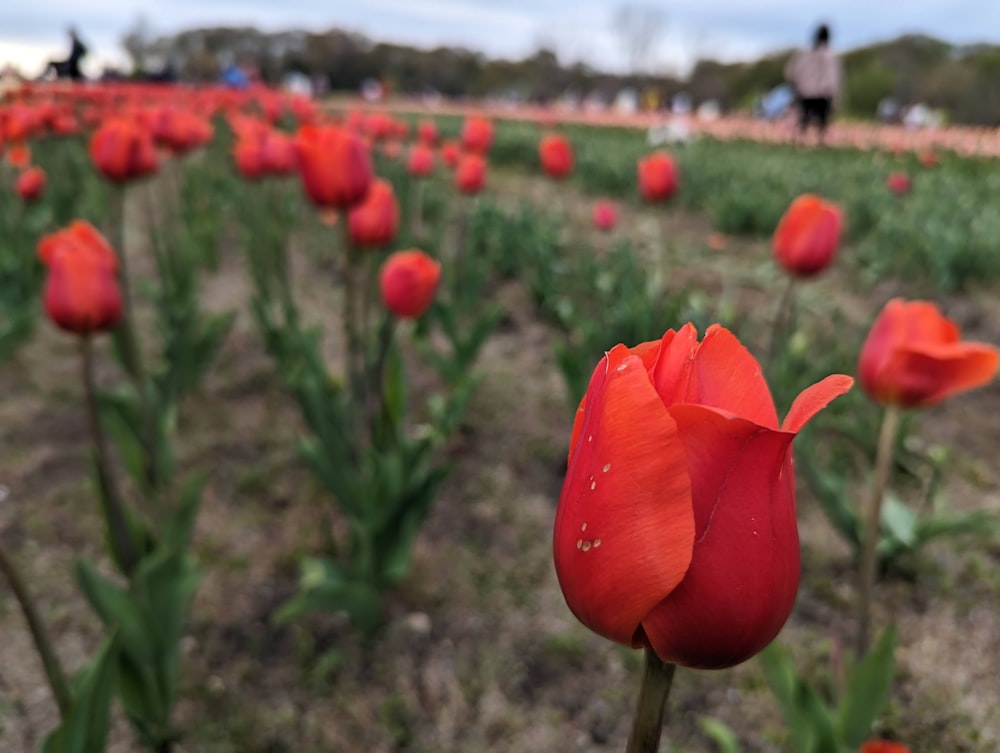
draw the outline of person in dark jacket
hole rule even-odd
[[[78,36],[75,28],[70,27],[68,31],[71,44],[70,52],[67,58],[61,61],[51,61],[47,68],[47,72],[50,70],[54,72],[57,79],[69,79],[77,82],[84,78],[80,66],[81,62],[88,53],[88,49]]]

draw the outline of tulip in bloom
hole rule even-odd
[[[539,145],[539,156],[542,168],[547,175],[555,179],[561,179],[566,177],[572,172],[574,165],[574,155],[572,147],[569,141],[561,135],[553,134],[543,137]]]
[[[117,257],[103,236],[89,223],[77,220],[70,227],[44,237],[39,244],[39,255],[48,270],[43,299],[46,312],[56,325],[67,331],[82,335],[113,329],[122,319],[123,301],[117,278]]]
[[[669,199],[676,192],[678,185],[678,174],[676,166],[671,156],[665,152],[655,152],[639,161],[637,166],[639,189],[642,197],[648,201],[659,201]]]
[[[374,177],[369,149],[358,136],[341,127],[305,125],[299,129],[295,141],[303,187],[310,199],[318,206],[325,209],[345,209],[361,201],[367,193]]]
[[[463,126],[462,135],[462,145],[466,150],[482,154],[488,152],[492,144],[494,135],[493,124],[488,120],[482,117],[475,116],[467,118]]]
[[[42,196],[46,185],[46,174],[40,167],[30,167],[22,172],[18,177],[15,184],[15,190],[19,197],[26,203],[34,202]]]
[[[361,247],[381,247],[390,243],[395,236],[398,228],[400,211],[398,203],[391,184],[384,180],[378,178],[372,185],[364,201],[350,210],[348,218],[348,227],[350,238],[355,245]]]
[[[781,425],[759,364],[727,329],[711,325],[700,343],[690,323],[677,332],[669,329],[661,339],[629,348],[620,344],[607,353],[595,370],[573,425],[567,471],[554,526],[554,557],[557,576],[570,610],[590,629],[622,645],[651,648],[663,662],[704,669],[734,666],[756,654],[777,635],[791,612],[798,588],[800,561],[791,442],[804,424],[836,397],[849,390],[851,377],[832,375],[800,394]]]
[[[860,753],[911,753],[909,747],[901,743],[883,740],[873,740],[862,743]]]
[[[780,220],[773,237],[773,252],[776,260],[790,274],[801,277],[813,276],[826,268],[832,261],[839,245],[843,221],[842,212],[838,206],[812,194],[803,194],[794,200]]]
[[[436,123],[432,120],[423,120],[418,127],[418,139],[421,144],[428,147],[432,147],[437,143],[438,137],[438,129]]]
[[[413,249],[393,253],[387,258],[380,269],[380,287],[384,304],[395,316],[402,318],[419,318],[432,304],[440,278],[440,264],[421,250]]]
[[[422,143],[412,146],[409,155],[407,165],[408,173],[415,177],[428,177],[434,172],[434,154],[432,150]]]
[[[953,394],[975,388],[990,381],[998,369],[998,349],[985,343],[961,341],[957,326],[942,314],[936,305],[930,302],[893,299],[888,302],[875,321],[861,349],[858,366],[859,381],[867,394],[879,403],[907,408],[930,406]]]
[[[136,121],[124,118],[113,118],[103,122],[93,135],[89,147],[89,153],[94,166],[108,179],[118,183],[122,183],[140,178],[156,171],[158,165],[155,147],[150,131]]]
[[[613,202],[609,200],[600,200],[594,203],[592,213],[592,220],[595,228],[602,231],[609,231],[615,228],[618,222],[619,216],[617,205]]]
[[[458,189],[463,193],[469,195],[477,194],[485,185],[487,163],[483,157],[476,153],[471,153],[463,156],[457,167],[455,178]]]

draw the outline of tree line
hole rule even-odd
[[[508,97],[530,102],[548,102],[567,94],[610,101],[623,88],[654,93],[661,104],[683,91],[696,103],[714,99],[726,110],[748,109],[763,94],[783,82],[784,65],[793,50],[784,50],[751,62],[727,63],[700,59],[685,78],[649,73],[619,74],[598,70],[582,62],[563,64],[555,52],[543,48],[520,60],[495,59],[473,50],[456,47],[419,48],[376,41],[346,30],[263,32],[254,28],[203,28],[152,39],[138,26],[122,41],[139,74],[167,66],[183,80],[215,81],[227,64],[252,64],[267,83],[278,83],[291,72],[307,75],[331,91],[357,91],[365,80],[378,79],[396,94],[437,94],[450,98]],[[846,114],[862,118],[874,118],[879,101],[890,97],[903,106],[919,102],[944,111],[949,121],[985,125],[1000,125],[1000,45],[957,45],[927,36],[910,35],[844,52]]]

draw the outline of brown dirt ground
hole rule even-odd
[[[480,364],[484,376],[461,438],[451,449],[455,466],[419,539],[412,574],[389,600],[389,625],[375,644],[364,644],[337,617],[312,617],[292,627],[275,628],[268,619],[295,588],[297,555],[318,550],[330,526],[329,503],[295,456],[294,441],[302,426],[295,407],[281,392],[245,305],[251,290],[238,251],[206,282],[205,301],[211,309],[239,309],[238,322],[201,394],[192,396],[180,420],[183,467],[212,469],[197,530],[197,553],[204,572],[184,649],[183,699],[176,716],[186,736],[178,751],[206,753],[417,752],[613,751],[623,749],[639,675],[639,655],[588,633],[565,608],[551,565],[550,538],[572,413],[553,356],[554,332],[534,318],[525,290],[511,283],[497,294],[511,320],[487,342]],[[37,337],[0,368],[1,482],[8,492],[0,511],[0,536],[28,576],[68,667],[78,667],[100,642],[100,628],[74,587],[70,568],[79,557],[102,558],[100,528],[84,458],[84,431],[73,341],[42,322]],[[885,731],[912,743],[916,752],[989,753],[1000,748],[1000,684],[995,670],[1000,632],[1000,543],[972,549],[956,541],[933,545],[916,580],[887,580],[878,587],[877,625],[895,618],[900,627],[899,673]],[[767,242],[729,238],[724,252],[706,249],[710,226],[703,216],[624,205],[620,230],[682,283],[700,284],[710,296],[727,297],[739,311],[761,316],[774,305]],[[821,670],[850,635],[851,566],[848,554],[800,483],[803,583],[797,608],[782,636],[803,665]],[[664,749],[706,753],[713,748],[697,728],[700,716],[714,716],[732,725],[750,753],[781,750],[782,722],[756,663],[721,672],[678,671]],[[1000,513],[1000,470],[995,453],[1000,440],[1000,382],[929,411],[921,423],[921,438],[950,445],[962,462],[949,481],[950,504],[958,509],[986,508]],[[0,750],[35,751],[57,716],[18,609],[3,589],[0,600]],[[845,267],[836,269],[804,296],[806,308],[820,316],[835,305],[863,323],[901,286],[863,290]],[[589,234],[589,199],[525,176],[501,175],[492,189],[507,200],[524,197],[572,215],[574,232]],[[311,315],[326,322],[331,364],[339,348],[334,287],[301,256],[296,259],[300,292]],[[1000,309],[994,292],[943,302],[975,338],[1000,343]],[[126,724],[117,720],[112,751],[139,750]],[[129,254],[142,257],[142,245],[134,240]]]

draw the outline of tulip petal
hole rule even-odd
[[[915,406],[925,406],[934,404],[951,395],[989,383],[998,370],[998,350],[992,346],[983,343],[965,342],[941,346],[927,346],[920,348],[903,348],[893,351],[885,366],[886,373],[893,374],[892,381],[895,398],[904,405]]]
[[[555,522],[554,553],[556,572],[569,608],[585,625],[607,638],[629,646],[643,617],[681,582],[690,562],[695,530],[685,453],[673,422],[653,388],[641,359],[620,344],[610,352],[590,385],[578,441],[572,452]]]
[[[659,360],[654,368],[654,380],[657,391],[667,405],[690,403],[722,409],[766,428],[778,429],[778,420],[774,402],[758,362],[730,331],[718,325],[709,326],[700,345],[696,341],[697,333],[689,323],[668,341],[665,335]]]
[[[798,586],[800,561],[790,444],[795,435],[766,429],[746,420],[701,406],[680,404],[669,409],[676,422],[687,454],[696,523],[696,537],[693,559],[683,582],[642,621],[645,638],[662,660],[698,668],[722,668],[742,662],[763,648],[780,631],[792,609]]]
[[[845,375],[831,375],[801,392],[793,403],[781,426],[783,432],[798,433],[807,422],[836,398],[848,392],[853,385],[854,379]]]

